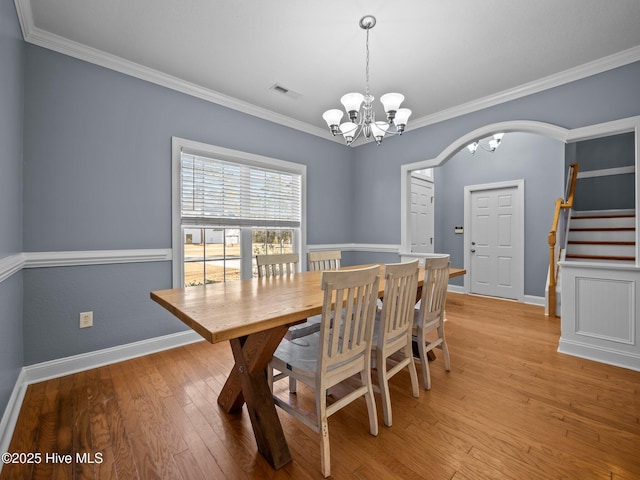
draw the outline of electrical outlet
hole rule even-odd
[[[91,311],[87,312],[81,312],[80,314],[80,318],[79,327],[82,328],[92,327],[93,325],[93,313],[94,312]]]

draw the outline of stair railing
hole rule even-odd
[[[561,250],[560,248],[556,254],[557,236],[558,229],[561,219],[563,228],[559,232],[565,232],[565,226],[567,222],[567,216],[573,205],[578,169],[578,163],[572,163],[569,167],[565,192],[565,199],[559,198],[555,200],[555,211],[551,230],[548,236],[549,254],[549,273],[548,296],[548,313],[550,317],[557,317],[557,298],[556,293],[558,273],[558,262]],[[563,247],[566,243],[566,239],[562,238],[559,243]]]

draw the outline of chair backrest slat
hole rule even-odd
[[[263,277],[282,276],[291,274],[296,272],[297,265],[299,261],[299,255],[294,253],[289,254],[256,255],[256,262],[258,270],[258,275],[261,279]]]
[[[341,251],[336,250],[334,251],[323,251],[309,252],[308,255],[309,271],[316,271],[335,270],[340,268],[341,264]]]

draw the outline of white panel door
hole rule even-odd
[[[471,191],[470,271],[470,293],[520,300],[523,288],[523,276],[518,267],[522,264],[523,246],[518,230],[520,223],[521,208],[517,186],[492,189]]]
[[[421,176],[411,175],[411,192],[410,237],[411,252],[424,253],[434,253],[434,187],[433,182]]]

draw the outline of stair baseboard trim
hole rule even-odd
[[[640,371],[640,355],[602,347],[595,346],[561,338],[559,342],[558,351],[560,353],[569,355],[597,362],[611,365],[636,371]]]
[[[637,242],[633,241],[593,241],[573,240],[569,240],[567,244],[578,245],[595,245],[618,246],[635,246]]]
[[[564,259],[557,263],[561,267],[582,268],[593,269],[620,270],[633,271],[640,272],[640,266],[632,263],[608,263],[602,262],[602,263],[583,261],[574,260],[568,261]]]
[[[596,255],[567,254],[566,253],[565,259],[577,259],[590,260],[613,261],[618,261],[635,262],[635,257],[623,256]]]
[[[614,209],[610,210],[572,210],[572,218],[582,218],[594,216],[602,217],[635,216],[635,209]]]
[[[595,170],[587,171],[580,171],[577,176],[577,179],[580,179],[607,176],[625,174],[632,174],[636,172],[635,166],[628,166],[622,167]]]
[[[635,227],[586,227],[584,228],[570,228],[570,232],[607,232],[628,231],[635,231]]]

